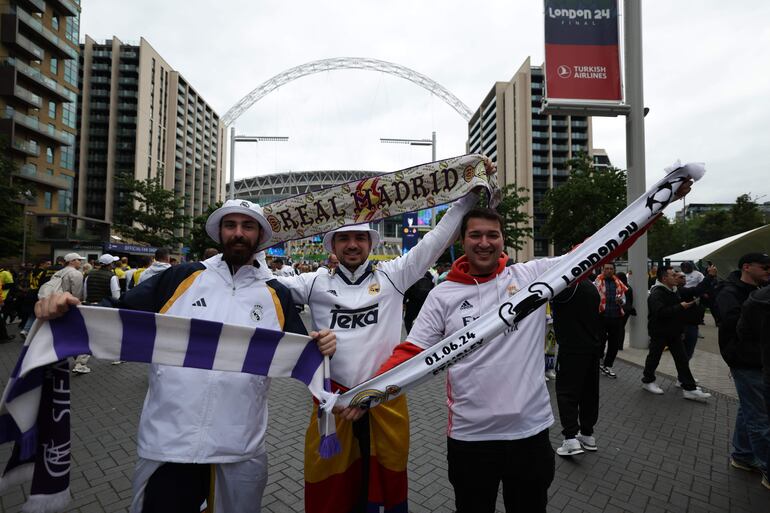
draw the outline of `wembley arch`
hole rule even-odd
[[[221,123],[226,126],[232,125],[237,119],[255,103],[271,92],[285,84],[302,77],[325,71],[347,69],[358,69],[382,72],[408,80],[431,92],[453,108],[466,122],[470,120],[473,113],[461,100],[440,84],[428,77],[409,68],[391,62],[367,58],[341,57],[320,60],[309,62],[289,69],[272,77],[258,86],[226,112],[221,119]]]

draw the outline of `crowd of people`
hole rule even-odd
[[[231,199],[208,217],[206,232],[222,249],[207,251],[203,260],[173,266],[165,249],[133,271],[108,254],[101,255],[84,277],[84,258],[74,252],[63,257],[60,281],[52,294],[32,296],[20,311],[47,321],[80,303],[133,309],[306,334],[298,307],[308,306],[313,337],[322,353],[330,357],[332,389],[343,392],[426,351],[520,290],[564,257],[512,262],[504,251],[504,221],[494,209],[475,207],[477,195],[471,194],[455,202],[434,229],[404,256],[375,265],[368,259],[380,236],[367,224],[346,226],[325,234],[322,242],[330,258],[315,269],[273,258],[269,264],[259,250],[268,246],[273,232],[258,204]],[[457,512],[494,512],[500,483],[506,511],[546,511],[548,489],[555,476],[555,454],[566,457],[601,448],[594,431],[599,418],[599,391],[602,374],[611,383],[618,375],[613,362],[624,344],[626,321],[635,313],[633,292],[613,262],[606,262],[595,279],[578,281],[554,298],[551,305],[558,349],[555,390],[564,441],[554,452],[547,433],[555,420],[544,375],[545,305],[447,370],[447,461]],[[267,479],[266,429],[269,380],[261,376],[155,365],[149,371],[149,388],[137,430],[138,459],[133,480],[132,512],[197,512],[209,504],[217,511],[259,511]],[[646,298],[637,292],[635,301],[648,300],[649,353],[641,379],[644,391],[661,394],[654,375],[665,348],[673,355],[684,399],[706,401],[711,395],[700,388],[689,367],[707,304],[718,319],[720,347],[734,377],[740,401],[731,461],[734,468],[759,471],[767,488],[767,421],[770,295],[764,286],[770,275],[770,256],[750,253],[738,261],[739,269],[726,283],[718,283],[713,265],[701,272],[691,265],[659,266]],[[312,513],[408,510],[409,416],[405,394],[372,409],[336,407],[336,433],[342,450],[326,460],[319,455],[318,404],[313,405],[304,447],[305,510]],[[435,270],[433,264],[459,236],[465,255]],[[85,364],[79,356],[72,372]]]

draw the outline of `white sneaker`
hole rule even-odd
[[[73,373],[82,374],[86,374],[91,372],[91,370],[88,366],[78,363],[76,363],[72,370]]]
[[[125,362],[121,360],[116,360],[111,362],[111,365],[119,365]]]
[[[26,338],[26,337],[28,333],[26,330],[21,330],[19,333],[19,334],[22,338]]]
[[[677,381],[675,386],[678,388],[682,388],[681,383],[680,381]],[[700,382],[699,381],[697,378],[694,378],[694,381],[696,384]]]
[[[556,379],[556,374],[555,370],[551,369],[549,369],[549,370],[545,372],[545,376],[550,379]]]
[[[689,391],[687,390],[683,390],[683,395],[684,399],[692,400],[695,401],[706,402],[707,399],[711,397],[711,393],[703,392],[699,387],[694,390]]]
[[[584,453],[584,451],[580,443],[577,439],[573,438],[574,439],[565,439],[561,447],[557,448],[556,453],[561,456],[566,457]]]
[[[582,448],[588,451],[597,451],[597,447],[595,437],[591,435],[583,435],[582,433],[578,433],[575,438],[579,443]]]
[[[664,391],[654,382],[650,382],[652,383],[644,383],[642,386],[643,389],[653,394],[659,395],[664,394]]]

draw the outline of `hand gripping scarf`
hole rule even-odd
[[[400,395],[408,389],[445,370],[453,364],[479,349],[489,340],[511,327],[515,330],[519,322],[568,286],[588,273],[591,269],[623,252],[662,214],[662,210],[674,199],[679,188],[690,179],[699,180],[706,173],[703,164],[691,163],[683,166],[678,163],[666,169],[667,175],[631,204],[617,216],[553,267],[491,311],[446,338],[427,351],[423,352],[392,369],[361,384],[338,396],[332,396],[322,407],[330,411],[335,404],[343,406],[373,407]]]

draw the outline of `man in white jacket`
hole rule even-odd
[[[155,258],[152,264],[142,272],[138,279],[138,283],[141,283],[162,272],[171,267],[170,260],[170,251],[166,248],[160,248],[155,251]]]
[[[138,429],[138,458],[133,485],[132,513],[199,512],[209,493],[214,474],[214,510],[220,513],[259,512],[267,477],[267,457],[264,439],[267,421],[268,378],[256,375],[156,365],[150,367],[149,386]],[[242,200],[230,200],[210,215],[205,228],[209,236],[224,247],[224,252],[205,261],[176,266],[148,279],[126,293],[114,306],[268,329],[304,333],[304,327],[296,312],[289,292],[274,280],[267,266],[254,259],[255,253],[267,245],[273,232],[258,205]],[[39,318],[52,318],[77,301],[67,294],[49,298],[36,306]],[[317,339],[321,353],[334,353],[335,337],[328,329],[310,334]],[[200,339],[189,343],[205,344],[208,334],[192,332]]]

